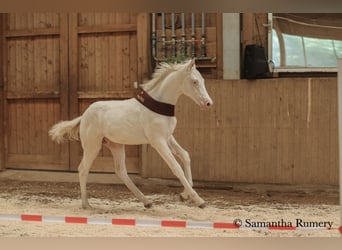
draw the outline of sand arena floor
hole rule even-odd
[[[118,182],[113,175],[103,175],[107,181],[92,180],[92,175],[88,186],[90,202],[94,209],[90,210],[83,210],[81,206],[78,183],[76,174],[60,179],[50,176],[62,176],[62,173],[49,173],[48,177],[40,173],[33,175],[20,171],[5,172],[0,173],[0,214],[35,214],[49,216],[77,216],[97,218],[118,218],[186,220],[220,222],[232,222],[236,219],[240,219],[244,223],[283,221],[295,224],[297,219],[307,222],[331,222],[336,229],[339,225],[339,195],[337,187],[329,186],[320,187],[304,186],[270,185],[214,183],[195,182],[195,188],[201,197],[208,203],[204,209],[197,208],[191,201],[181,201],[179,195],[182,189],[178,181],[170,180],[144,179],[137,176],[132,177],[142,191],[153,203],[152,208],[146,209],[125,186]],[[271,237],[275,236],[290,237],[304,236],[337,237],[340,233],[336,230],[297,230],[293,231],[275,230],[267,230],[258,228],[238,229],[207,229],[144,227],[105,225],[88,225],[34,222],[0,221],[0,237],[128,237],[132,236],[137,237],[171,236],[184,237],[243,237],[250,236]]]

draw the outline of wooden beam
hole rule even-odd
[[[78,82],[79,78],[78,77],[78,39],[79,39],[77,31],[78,25],[78,13],[70,13],[68,17],[69,19],[69,41],[68,45],[69,49],[69,105],[69,119],[73,119],[79,115],[78,94],[77,92],[79,83]],[[77,157],[79,153],[79,145],[75,142],[70,142],[70,153],[69,160],[70,170],[77,170],[77,166],[79,163]]]
[[[0,25],[0,171],[4,169],[5,167],[5,137],[5,114],[4,116],[5,111],[4,84],[5,84],[4,77],[4,59],[3,54],[4,48],[4,44],[3,29],[5,25],[3,24],[4,22],[4,15],[6,14],[0,14],[0,24],[4,25]]]
[[[43,29],[24,30],[6,30],[4,33],[5,38],[28,37],[37,36],[54,36],[52,35],[58,36],[60,32],[59,28],[45,28]]]
[[[52,170],[59,170],[65,167],[64,158],[57,157],[57,159],[55,155],[42,155],[36,154],[38,155],[26,154],[8,154],[7,158],[6,167],[9,168],[23,169]]]
[[[7,91],[6,99],[10,100],[13,99],[47,99],[59,98],[59,92],[19,92]]]
[[[152,66],[151,65],[151,59],[150,36],[150,15],[145,13],[141,13],[137,15],[137,38],[138,44],[137,42],[138,50],[137,52],[138,56],[138,81],[141,83],[145,80],[150,78],[151,70]]]
[[[78,98],[81,99],[125,99],[133,97],[132,94],[132,92],[120,92],[116,91],[98,92],[88,92],[78,91]]]
[[[65,120],[69,118],[69,113],[68,115],[69,109],[69,74],[68,63],[69,57],[68,59],[69,47],[68,41],[69,33],[68,35],[69,30],[68,23],[68,14],[62,13],[60,13],[60,74],[61,80],[59,92],[60,96],[61,108],[61,119]]]
[[[69,75],[69,44],[68,40],[69,34],[69,26],[68,21],[69,17],[67,13],[60,13],[60,29],[59,46],[60,54],[59,52],[60,57],[59,62],[60,70],[59,75],[60,73],[59,95],[60,101],[60,115],[59,120],[69,120],[69,102],[70,104],[69,95],[69,82],[70,84]],[[64,160],[69,158],[70,144],[67,144],[61,148],[61,156]],[[70,161],[65,161],[67,166],[64,167],[70,169]]]
[[[216,79],[223,79],[223,14],[218,12],[217,17],[216,37]]]
[[[77,28],[79,34],[87,34],[102,33],[106,33],[125,32],[136,32],[137,30],[137,25],[135,24],[117,24],[113,25],[109,25],[93,26],[82,26]]]

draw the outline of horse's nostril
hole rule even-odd
[[[212,105],[211,104],[209,101],[207,104],[208,107]]]

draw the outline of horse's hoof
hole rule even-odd
[[[86,210],[93,210],[94,208],[88,204],[84,205],[82,205],[82,208]]]
[[[144,204],[145,209],[146,208],[151,208],[152,207],[152,203],[150,202],[146,204]]]
[[[204,207],[205,209],[206,205],[207,204],[203,203],[199,205],[199,208],[203,209]]]

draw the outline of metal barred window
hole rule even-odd
[[[207,40],[206,13],[152,13],[152,39],[152,56],[156,62],[161,62],[159,61],[176,62],[191,58],[195,58],[202,61],[206,60],[210,61],[216,58],[215,56],[207,54]]]

